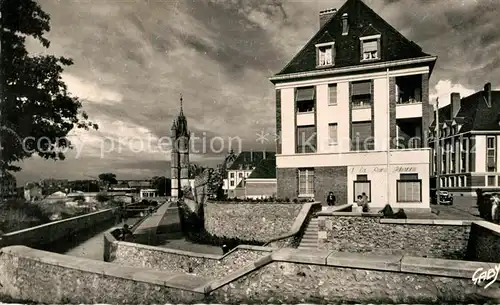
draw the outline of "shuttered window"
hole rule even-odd
[[[303,88],[298,88],[296,91],[296,98],[297,112],[313,112],[314,110],[315,104],[316,92],[315,87],[307,87]]]
[[[372,134],[372,122],[353,122],[351,128],[352,132],[351,139],[351,150],[357,151],[372,150],[374,149],[374,140]]]
[[[362,43],[362,60],[368,60],[379,59],[379,40],[377,39],[371,39],[369,40],[364,40],[360,43]]]
[[[314,126],[299,126],[301,127],[297,127],[297,142],[296,153],[314,153],[316,150],[316,131]]]
[[[372,100],[371,91],[371,81],[365,81],[361,82],[355,82],[351,83],[351,98],[352,108],[360,108],[371,107]]]
[[[495,172],[496,170],[496,137],[487,137],[487,171],[490,172]]]
[[[335,145],[338,143],[337,134],[337,125],[336,123],[333,123],[329,124],[329,145]]]
[[[397,202],[421,202],[422,200],[421,180],[418,178],[418,174],[400,174],[400,180],[397,180]]]
[[[298,173],[299,189],[299,196],[314,196],[314,169],[299,169]]]
[[[330,84],[329,87],[329,105],[333,106],[336,105],[337,105],[337,85],[335,84]]]

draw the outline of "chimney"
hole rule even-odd
[[[484,97],[489,109],[491,106],[492,101],[491,94],[491,83],[486,83],[484,87]]]
[[[253,160],[253,150],[251,150],[250,153],[250,161],[252,164]]]
[[[348,18],[348,14],[346,13],[345,12],[342,16],[342,35],[347,35],[349,30]]]
[[[460,93],[453,92],[450,96],[451,112],[450,114],[451,116],[450,120],[452,120],[456,117],[461,106],[461,102]]]
[[[329,10],[324,10],[319,12],[319,25],[321,29],[333,16],[334,16],[337,11],[337,9],[327,9]]]
[[[266,153],[267,152],[263,151],[263,159],[266,159]]]

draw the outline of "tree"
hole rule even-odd
[[[161,177],[157,176],[152,178],[152,188],[153,188],[157,190],[159,195],[162,196],[170,196],[171,190],[171,179],[170,179],[166,177]]]
[[[108,186],[111,184],[117,184],[116,175],[112,173],[103,173],[98,176],[98,177],[101,182]]]
[[[2,150],[1,170],[18,171],[22,169],[12,164],[36,154],[46,159],[65,160],[65,151],[74,147],[66,136],[74,129],[98,129],[97,125],[89,121],[86,113],[81,111],[82,105],[78,97],[71,96],[66,85],[62,80],[61,75],[65,67],[72,65],[72,59],[50,55],[40,55],[30,56],[26,49],[25,42],[26,38],[31,37],[41,43],[43,47],[48,48],[50,43],[44,36],[50,29],[50,18],[34,0],[1,0],[1,23],[0,33],[1,37],[0,70],[0,129],[0,143]]]

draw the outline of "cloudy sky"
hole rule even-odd
[[[183,95],[185,113],[194,136],[207,139],[197,140],[199,153],[191,156],[195,162],[210,165],[220,162],[220,156],[210,151],[210,141],[216,136],[221,138],[213,141],[213,148],[227,150],[231,141],[234,150],[239,150],[238,137],[242,140],[242,150],[273,150],[272,135],[275,129],[275,111],[273,87],[268,78],[284,66],[318,29],[318,11],[330,8],[340,8],[345,0],[63,0],[39,0],[43,9],[50,14],[52,31],[46,36],[52,41],[48,51],[30,41],[29,50],[71,57],[76,63],[65,71],[64,78],[73,94],[83,99],[84,109],[100,126],[99,131],[73,133],[71,137],[76,146],[65,161],[54,162],[33,158],[22,163],[23,172],[16,174],[20,183],[47,177],[77,179],[113,171],[120,179],[145,178],[169,173],[168,143],[158,139],[169,136],[172,122],[179,111],[179,96]],[[428,0],[424,1],[412,0],[364,0],[367,4],[407,37],[421,45],[426,52],[439,57],[431,82],[431,98],[438,96],[445,105],[452,90],[466,95],[481,89],[485,82],[491,81],[494,87],[500,87],[500,39],[498,35],[500,2],[496,0]],[[257,142],[257,133],[269,134],[269,142]],[[208,151],[203,153],[203,141]]]

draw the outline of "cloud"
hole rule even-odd
[[[63,80],[68,87],[68,91],[79,98],[84,99],[90,102],[109,104],[114,104],[119,103],[123,100],[123,96],[118,92],[101,88],[97,83],[84,80],[78,77],[74,76],[70,74],[63,74]]]
[[[436,102],[436,98],[438,98],[440,107],[446,106],[451,102],[450,97],[451,93],[459,93],[462,98],[470,95],[476,92],[478,90],[470,89],[465,87],[460,84],[454,84],[449,80],[440,80],[430,92],[430,103],[432,104]]]
[[[242,150],[274,149],[274,141],[260,143],[256,141],[258,132],[263,131],[273,134],[275,127],[274,88],[267,78],[282,69],[313,35],[319,26],[318,11],[330,8],[341,8],[345,0],[270,0],[254,1],[232,0],[183,1],[179,0],[165,1],[67,0],[40,0],[41,7],[51,15],[51,32],[47,35],[52,45],[47,51],[31,40],[27,41],[30,52],[46,53],[73,58],[75,64],[65,71],[64,78],[73,94],[83,99],[83,107],[92,119],[102,125],[98,132],[73,132],[74,142],[81,141],[81,155],[75,160],[76,151],[70,153],[67,161],[57,163],[39,160],[24,167],[34,177],[53,175],[60,169],[68,176],[89,171],[113,171],[140,175],[142,165],[146,176],[152,171],[168,172],[169,154],[161,152],[135,153],[129,149],[107,153],[104,159],[100,159],[100,146],[104,139],[111,137],[123,145],[123,137],[150,137],[152,143],[165,136],[169,136],[172,122],[179,112],[179,95],[184,97],[184,111],[192,132],[207,139],[238,137],[242,139]],[[500,23],[496,13],[500,8],[500,2],[493,0],[427,1],[425,6],[414,0],[363,0],[403,34],[423,47],[424,51],[439,58],[430,80],[431,95],[439,96],[443,105],[452,91],[459,91],[464,96],[470,90],[479,91],[487,81],[495,88],[500,86],[500,37],[497,33]],[[213,152],[195,154],[191,159],[208,163],[221,155]]]

